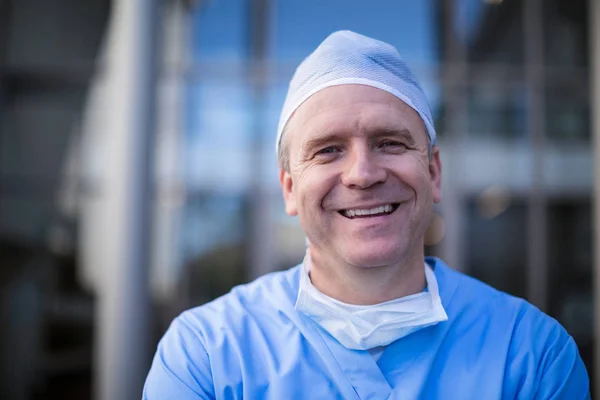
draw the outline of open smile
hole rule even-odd
[[[368,208],[360,208],[340,210],[338,212],[343,216],[350,219],[375,217],[392,214],[399,206],[399,203],[394,203]]]

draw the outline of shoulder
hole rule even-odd
[[[513,331],[509,350],[506,374],[514,382],[519,382],[514,389],[523,396],[529,396],[542,399],[554,397],[563,398],[581,399],[589,397],[589,380],[585,366],[580,356],[577,345],[574,340],[559,322],[524,300],[520,300],[521,305]]]
[[[297,296],[298,266],[285,271],[271,273],[259,278],[252,282],[234,287],[230,292],[206,304],[185,311],[177,318],[207,338],[224,329],[231,329],[241,326],[244,320],[261,318],[271,313],[276,313],[283,309],[293,307]]]
[[[500,291],[478,280],[451,269],[442,262],[435,267],[440,267],[443,284],[451,283],[455,289],[447,311],[450,318],[456,318],[458,327],[467,327],[471,332],[476,331],[479,336],[486,337],[489,346],[503,349],[505,356],[505,381],[510,385],[504,389],[513,397],[524,397],[547,398],[545,394],[561,393],[571,398],[585,398],[589,388],[588,377],[577,347],[573,339],[558,321],[527,301]]]
[[[510,316],[517,318],[518,315],[532,306],[524,300],[501,291],[477,279],[451,268],[438,258],[427,258],[427,262],[432,265],[439,285],[440,295],[445,308],[452,313],[465,314],[466,311],[480,313],[484,313],[485,317],[498,318]]]
[[[248,284],[233,288],[229,293],[201,306],[187,310],[174,319],[160,341],[144,388],[145,399],[178,397],[182,399],[193,398],[213,398],[219,377],[226,376],[232,377],[241,376],[241,359],[243,355],[239,353],[245,342],[252,340],[252,335],[257,336],[257,332],[266,319],[273,320],[284,308],[292,306],[296,268],[287,271],[268,274]]]
[[[202,348],[202,354],[209,358],[217,358],[224,362],[228,359],[233,364],[239,355],[233,350],[254,340],[269,340],[284,328],[290,328],[290,314],[294,312],[294,308],[297,292],[298,268],[295,267],[285,271],[268,274],[250,283],[234,287],[230,292],[206,304],[184,311],[172,323],[162,340],[167,343],[178,337],[176,344],[187,349]],[[216,366],[212,362],[211,367]]]
[[[554,344],[560,346],[565,343],[570,337],[558,321],[543,312],[538,308],[524,299],[508,294],[465,274],[450,268],[440,261],[435,268],[440,268],[443,281],[441,285],[451,282],[454,286],[454,292],[451,299],[447,299],[447,304],[450,312],[462,314],[473,312],[478,318],[491,321],[502,321],[505,328],[511,330],[511,342],[517,347],[527,341],[534,340],[537,344],[543,339],[544,343],[543,347],[550,347]]]

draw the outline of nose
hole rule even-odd
[[[387,177],[387,171],[378,162],[377,155],[367,148],[358,148],[353,150],[347,160],[347,163],[344,167],[344,171],[342,175],[342,183],[349,188],[362,189],[368,188],[379,183],[383,183]]]

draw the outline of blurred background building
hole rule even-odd
[[[427,236],[427,253],[442,257],[452,266],[509,293],[525,298],[561,322],[576,341],[593,382],[597,372],[594,364],[593,203],[594,174],[592,97],[592,61],[600,56],[592,44],[600,41],[590,21],[600,18],[595,0],[303,0],[113,0],[0,0],[0,397],[8,399],[125,399],[140,391],[156,343],[173,317],[184,309],[204,303],[257,276],[299,264],[304,254],[304,238],[297,220],[285,215],[279,187],[274,145],[279,114],[294,67],[331,32],[346,28],[394,44],[419,77],[432,105],[444,164],[444,196]]]

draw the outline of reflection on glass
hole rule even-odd
[[[218,59],[230,61],[237,61],[245,58],[249,53],[247,49],[249,43],[247,39],[249,30],[248,25],[249,21],[248,14],[250,1],[244,0],[223,0],[221,1],[202,1],[193,9],[192,56],[197,59]]]
[[[250,154],[252,142],[253,117],[251,105],[253,97],[245,85],[218,81],[212,81],[192,86],[188,89],[188,105],[185,154],[186,166],[185,171],[188,183],[195,189],[207,189],[238,193],[246,188],[250,181],[249,170],[251,163]]]
[[[496,2],[477,0],[460,0],[456,2],[455,28],[459,38],[467,50],[467,57],[470,62],[477,63],[522,64],[524,60],[523,8],[522,1],[514,0],[504,0],[500,2]]]
[[[549,82],[545,92],[546,122],[546,129],[547,135],[550,140],[575,143],[586,143],[591,140],[590,129],[590,111],[588,95],[588,87],[582,81],[580,85],[566,84],[560,85]]]
[[[526,130],[526,99],[523,85],[507,83],[497,80],[473,85],[468,90],[468,133],[477,138],[487,138],[496,137],[506,139],[524,138]]]
[[[584,67],[588,65],[588,22],[589,18],[588,14],[589,0],[553,0],[543,2],[543,23],[545,63],[550,66],[573,66]]]
[[[527,214],[527,208],[521,200],[511,199],[510,206],[501,213],[489,219],[489,214],[482,213],[482,201],[476,198],[469,201],[467,205],[466,236],[468,245],[467,260],[467,273],[489,284],[498,289],[520,297],[525,297],[525,283],[527,256],[527,232],[526,228]]]
[[[439,29],[440,25],[437,20],[439,13],[439,2],[434,0],[384,0],[374,3],[361,0],[309,0],[301,2],[293,1],[285,1],[277,2],[275,24],[271,57],[284,61],[297,62],[317,47],[324,38],[334,31],[348,29],[389,43],[397,48],[407,62],[412,65],[427,65],[436,64],[439,60],[439,47],[443,36]]]
[[[443,106],[445,99],[445,93],[444,88],[439,81],[429,77],[426,79],[420,76],[418,77],[431,109],[437,136],[443,131],[443,126],[444,126],[442,121],[444,117]]]
[[[188,294],[188,306],[202,304],[227,292],[235,285],[245,282],[246,233],[248,229],[248,222],[247,201],[243,196],[225,195],[207,191],[194,193],[189,196],[184,212],[182,241],[181,245],[184,256],[184,275],[186,279],[182,282]]]
[[[593,322],[592,269],[592,214],[591,197],[565,200],[556,199],[549,204],[548,213],[548,255],[550,286],[550,314],[559,320],[576,341],[579,347],[581,356],[588,367],[588,373],[593,374],[589,369],[592,365]]]

